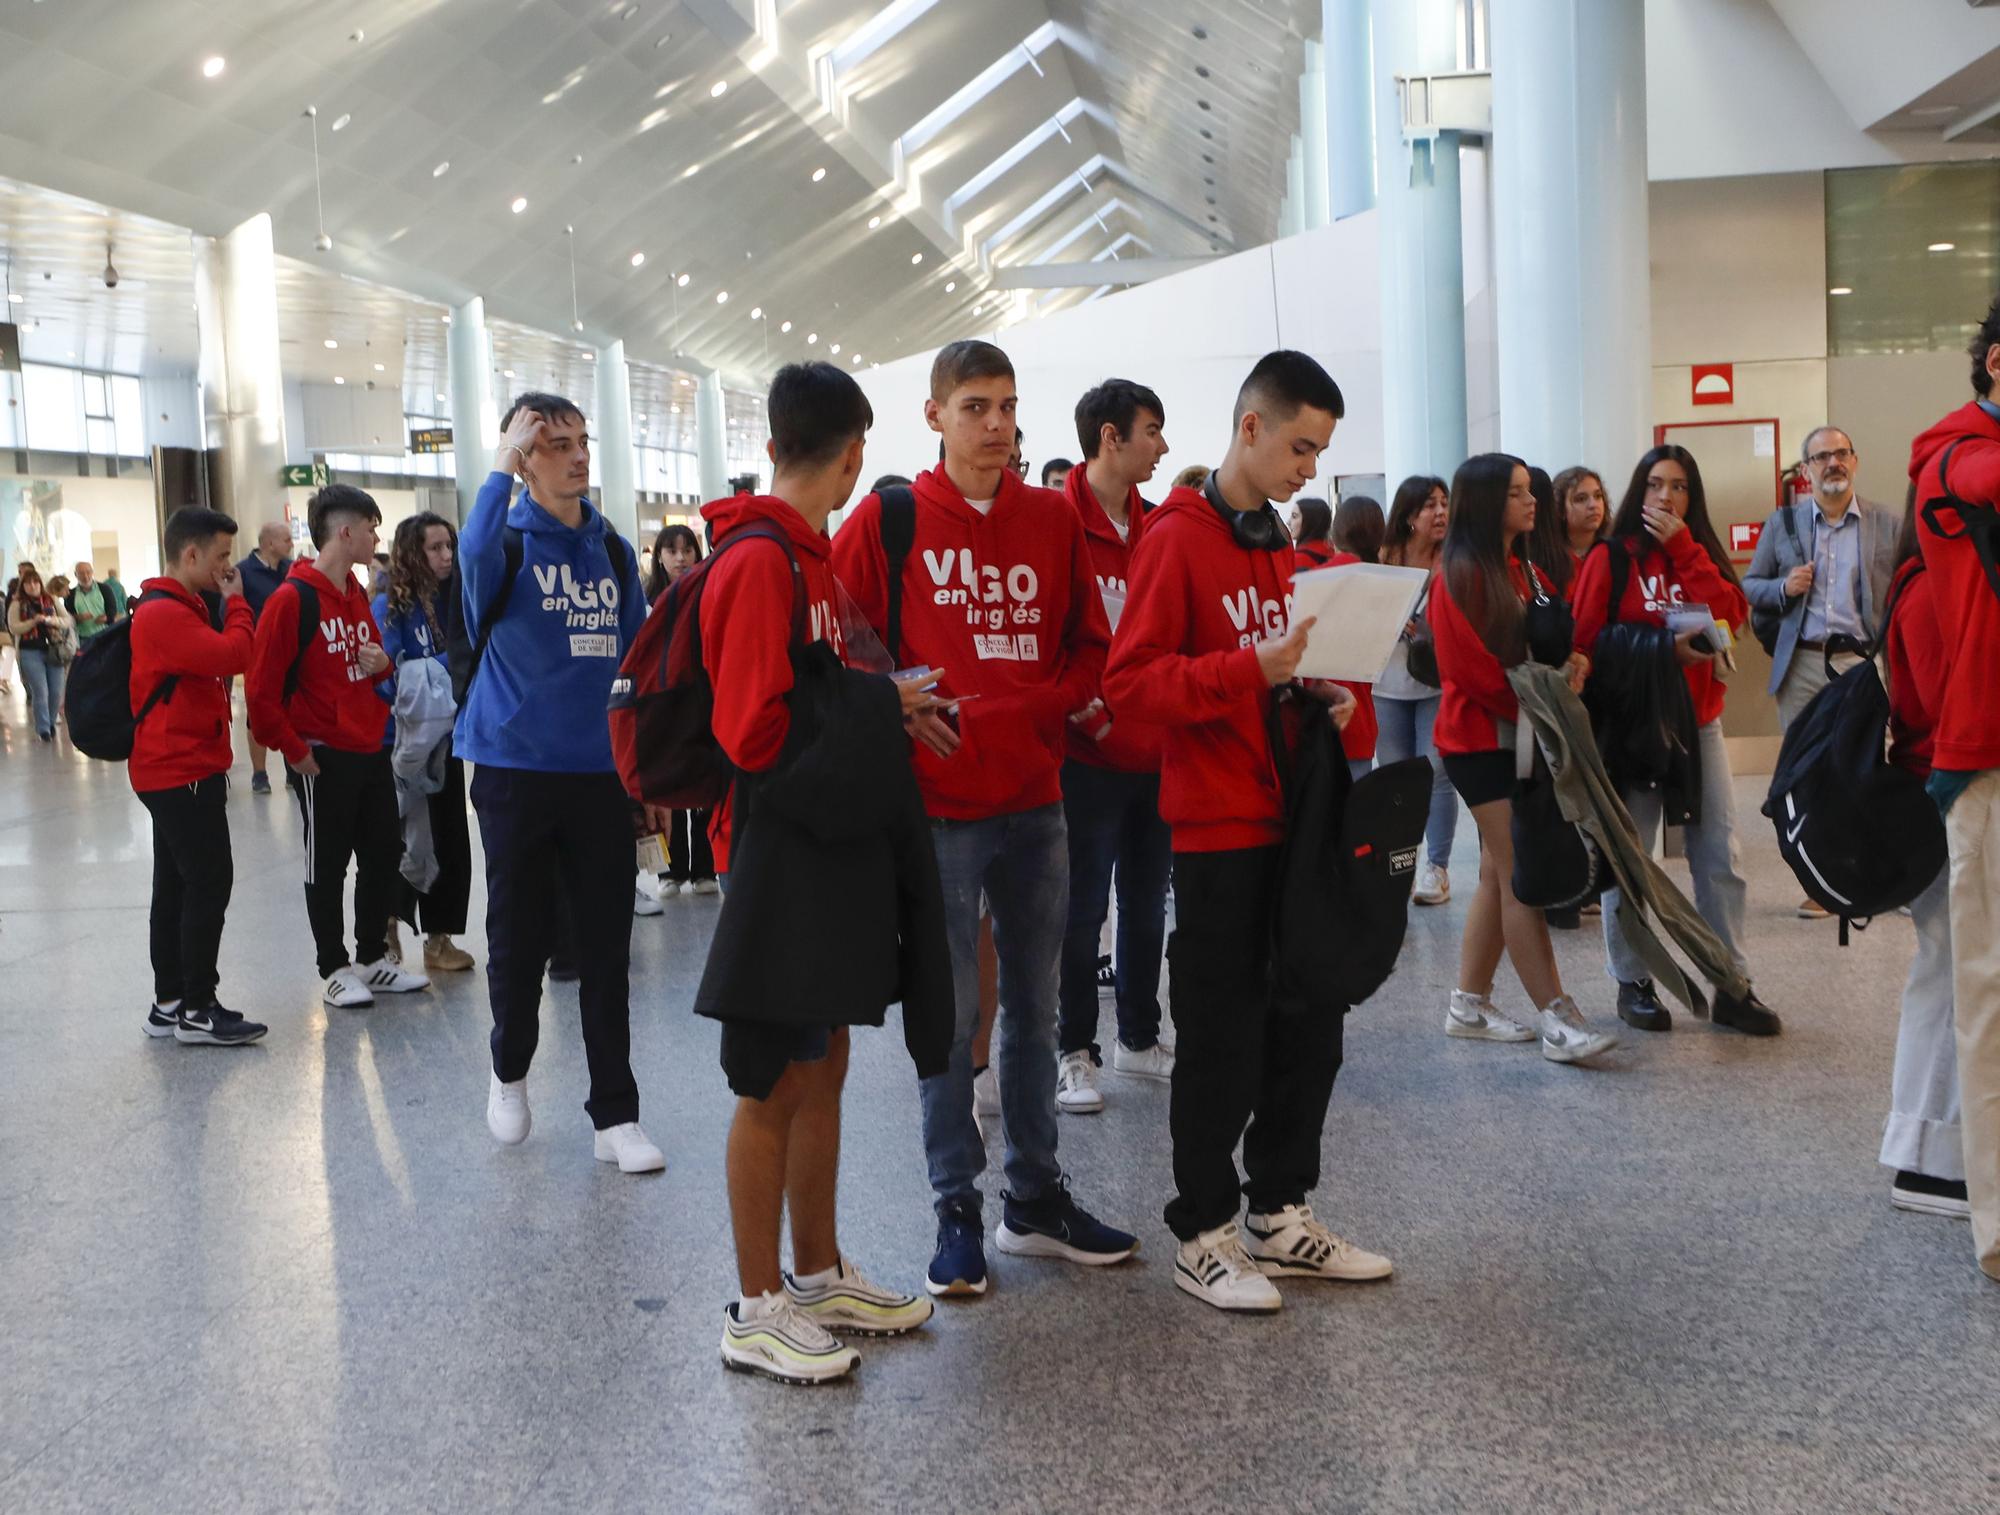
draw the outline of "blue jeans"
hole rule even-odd
[[[1420,701],[1377,697],[1378,738],[1377,762],[1380,767],[1418,755],[1431,760],[1434,778],[1426,835],[1428,862],[1441,868],[1449,864],[1459,811],[1459,800],[1437,757],[1432,730],[1441,701],[1441,694]]]
[[[1075,761],[1065,763],[1062,778],[1069,857],[1069,909],[1061,956],[1059,1048],[1063,1054],[1087,1049],[1099,1065],[1103,1059],[1096,1038],[1099,1010],[1096,980],[1097,950],[1115,872],[1119,908],[1114,959],[1118,1038],[1129,1050],[1144,1050],[1158,1043],[1161,1015],[1158,995],[1165,939],[1165,902],[1171,867],[1171,832],[1159,814],[1159,775],[1123,772]]]
[[[50,659],[43,648],[21,648],[18,655],[23,681],[29,695],[37,735],[43,737],[51,736],[62,705],[67,667]]]
[[[1058,965],[1067,911],[1068,863],[1063,809],[1055,804],[1015,814],[970,821],[933,820],[932,834],[943,893],[954,984],[955,1024],[948,1070],[919,1084],[928,1172],[941,1214],[949,1205],[978,1217],[982,1200],[975,1183],[986,1165],[986,1150],[973,1116],[971,1047],[979,1017],[978,932],[982,892],[988,901],[999,968],[999,1011],[996,1058],[1006,1153],[1004,1169],[1008,1192],[1016,1201],[1033,1202],[1059,1181],[1055,1091]]]

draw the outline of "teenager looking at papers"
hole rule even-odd
[[[789,1381],[819,1382],[847,1374],[859,1358],[828,1331],[892,1336],[924,1325],[934,1310],[930,1300],[875,1286],[841,1253],[835,1231],[842,1090],[849,1056],[849,1027],[726,1021],[722,1031],[722,1062],[737,1100],[728,1143],[727,1173],[741,1294],[726,1310],[721,1349],[725,1364]],[[859,477],[872,410],[854,379],[827,363],[787,366],[772,381],[768,403],[773,494],[718,501],[703,508],[718,548],[745,526],[782,530],[804,577],[807,636],[844,652],[825,521],[849,499]],[[787,698],[795,680],[790,648],[796,596],[792,568],[777,543],[742,542],[713,565],[702,592],[702,659],[717,698],[712,725],[719,745],[738,771],[757,774],[776,765],[791,729]],[[719,868],[729,870],[733,806],[718,806],[711,830]],[[780,1230],[785,1211],[791,1218],[793,1273],[780,1271]],[[912,682],[901,687],[906,711],[928,704],[928,697]]]
[[[1058,1107],[1069,1112],[1092,1112],[1104,1106],[1095,1075],[1104,1060],[1096,1039],[1098,1020],[1097,951],[1115,872],[1119,902],[1114,960],[1117,1026],[1111,1064],[1118,1072],[1160,1080],[1171,1075],[1174,1054],[1160,1044],[1159,987],[1171,853],[1170,834],[1159,813],[1160,729],[1109,710],[1098,697],[1070,719],[1061,784],[1069,853],[1069,914],[1063,943],[1060,988]],[[1125,596],[1129,558],[1142,536],[1148,508],[1138,494],[1169,449],[1163,435],[1163,408],[1155,391],[1127,380],[1111,379],[1085,393],[1074,413],[1084,462],[1069,469],[1063,490],[1081,518],[1099,593]]]
[[[1276,910],[1285,809],[1270,733],[1274,689],[1292,684],[1313,621],[1289,625],[1293,548],[1271,502],[1288,500],[1311,479],[1345,407],[1340,390],[1315,360],[1300,353],[1279,350],[1259,360],[1237,396],[1229,451],[1204,490],[1175,489],[1150,520],[1133,562],[1130,592],[1105,677],[1110,708],[1165,727],[1160,808],[1172,831],[1176,923],[1171,946],[1171,1006],[1179,1039],[1169,1104],[1176,1194],[1166,1208],[1166,1221],[1179,1241],[1173,1281],[1192,1296],[1226,1310],[1271,1311],[1282,1303],[1267,1275],[1359,1280],[1387,1277],[1391,1263],[1342,1240],[1316,1219],[1307,1202],[1318,1182],[1321,1131],[1340,1060],[1345,1006],[1322,1002],[1279,1013],[1272,1000],[1269,923]],[[1352,695],[1334,684],[1317,686],[1341,725],[1355,712]],[[1240,1181],[1232,1153],[1242,1137],[1247,1180]],[[1241,1232],[1236,1217],[1247,1196],[1248,1214]]]
[[[1080,519],[1064,497],[1026,485],[1007,463],[1016,443],[1014,372],[1006,354],[988,342],[962,341],[945,347],[934,362],[925,418],[942,437],[946,459],[915,482],[914,540],[900,568],[900,637],[888,635],[890,588],[881,497],[866,496],[834,538],[835,570],[898,667],[944,668],[939,698],[959,701],[956,716],[921,714],[913,720],[915,773],[930,817],[944,894],[957,1016],[949,1070],[921,1084],[924,1139],[940,1228],[926,1287],[940,1295],[982,1294],[987,1286],[979,1177],[986,1155],[974,1117],[972,1046],[979,1010],[977,941],[982,891],[992,914],[1001,980],[999,1076],[1007,1185],[999,1244],[1002,1251],[1096,1264],[1120,1262],[1135,1250],[1136,1238],[1096,1221],[1072,1199],[1058,1162],[1055,1094],[1059,961],[1067,914],[1068,854],[1059,770],[1068,720],[1097,696],[1109,633]]]
[[[479,820],[487,874],[488,983],[494,1024],[487,1124],[495,1139],[508,1146],[524,1141],[532,1125],[525,1080],[538,1043],[543,978],[555,939],[554,908],[559,898],[573,934],[595,1156],[629,1173],[660,1171],[665,1157],[638,1126],[639,1096],[630,1064],[629,961],[635,851],[633,814],[612,758],[605,705],[623,653],[645,619],[634,551],[588,501],[589,439],[581,410],[560,396],[531,392],[518,397],[503,418],[501,446],[459,540],[465,631],[483,649],[454,732],[454,752],[476,769],[469,793]],[[511,500],[516,475],[526,487]]]
[[[390,707],[375,685],[394,675],[355,566],[372,564],[381,512],[372,497],[352,486],[335,484],[319,490],[308,503],[308,524],[318,557],[294,564],[285,584],[267,600],[256,627],[254,656],[246,684],[250,728],[257,742],[282,754],[301,815],[305,853],[305,897],[327,1007],[345,1009],[373,1005],[376,992],[407,993],[430,987],[427,977],[403,969],[387,957],[388,924],[404,885],[399,872],[402,843],[390,755],[381,745]],[[355,861],[354,960],[344,944],[344,894],[349,857]]]
[[[150,936],[155,998],[144,1025],[147,1035],[191,1044],[242,1045],[263,1038],[267,1028],[221,1006],[217,999],[219,947],[234,879],[226,803],[231,756],[229,681],[250,667],[254,622],[232,559],[237,524],[221,511],[183,507],[167,520],[163,540],[166,573],[145,582],[132,627],[131,709],[148,712],[136,725],[127,775],[152,821],[153,865]],[[215,631],[203,594],[222,594],[225,626]]]

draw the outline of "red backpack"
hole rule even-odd
[[[791,642],[794,649],[805,644],[805,596],[802,570],[783,532],[753,525],[729,534],[706,558],[688,568],[654,604],[622,662],[608,701],[608,722],[614,761],[627,793],[640,803],[672,809],[708,810],[727,796],[735,769],[713,734],[714,692],[701,658],[700,608],[706,578],[721,555],[742,542],[761,538],[779,544],[791,566],[794,590]]]

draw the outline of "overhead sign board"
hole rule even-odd
[[[409,432],[409,451],[413,454],[437,454],[453,450],[453,433],[450,427],[414,429]]]
[[[288,487],[320,488],[330,482],[329,469],[323,461],[307,465],[286,465],[281,468],[281,484]]]

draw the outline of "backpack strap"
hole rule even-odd
[[[692,580],[698,590],[704,588],[709,565],[730,548],[746,540],[763,539],[776,543],[784,553],[791,569],[793,593],[791,625],[791,646],[794,651],[805,646],[807,593],[802,570],[790,541],[781,530],[754,524],[731,533],[713,546],[707,558],[703,560],[701,576]],[[666,636],[661,639],[659,682],[661,689],[669,686],[669,657],[673,649],[672,632],[680,612],[680,592],[690,581],[690,574],[684,573],[670,585],[663,599]],[[701,664],[700,598],[689,617],[690,667],[699,672]]]
[[[1996,597],[2000,597],[2000,560],[1996,560],[1996,535],[2000,533],[2000,516],[1992,505],[1964,501],[1951,492],[1947,477],[1948,464],[1960,442],[1954,441],[1945,449],[1938,462],[1937,477],[1939,497],[1923,505],[1919,513],[1925,525],[1939,537],[1946,540],[1969,539],[1979,560],[1989,586]],[[1947,530],[1942,522],[1946,512],[1956,513],[1958,520],[1957,530]]]
[[[505,612],[516,580],[521,572],[524,559],[523,532],[510,525],[502,527],[503,570],[497,590],[481,614],[479,631],[474,641],[464,687],[468,694],[497,621]]]
[[[178,684],[180,674],[164,675],[135,713],[133,723],[135,729],[158,704],[171,697]],[[166,591],[144,591],[132,605],[134,624],[125,632],[128,637],[136,632],[136,612],[139,607],[152,601],[167,600],[179,602],[177,597]],[[206,613],[198,611],[202,616],[206,619]]]
[[[319,596],[316,588],[299,579],[287,579],[287,583],[293,587],[299,602],[299,615],[296,648],[287,669],[283,690],[283,698],[288,702],[296,692],[299,684],[304,655],[318,637],[319,629]]]
[[[888,610],[886,626],[886,646],[892,661],[900,662],[904,565],[914,543],[916,504],[914,491],[908,486],[893,486],[880,492],[880,534],[885,558],[888,586]]]

